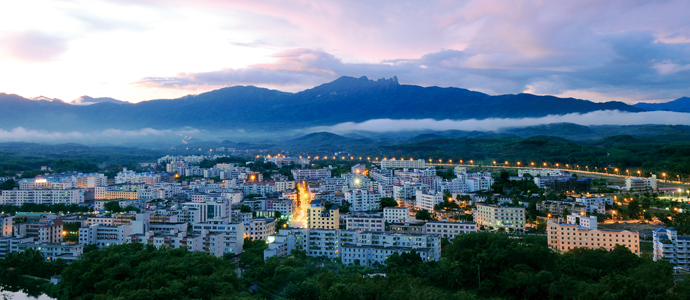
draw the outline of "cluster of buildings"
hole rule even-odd
[[[19,206],[26,203],[88,205],[95,214],[86,216],[21,213],[14,216],[3,216],[0,256],[32,248],[43,252],[47,259],[77,260],[86,245],[107,246],[137,242],[161,247],[184,248],[218,256],[241,253],[245,238],[265,240],[269,243],[264,258],[289,254],[293,250],[305,251],[309,256],[321,256],[340,260],[343,264],[385,265],[388,256],[415,251],[424,262],[441,258],[441,239],[483,230],[498,231],[524,231],[526,226],[526,206],[513,206],[511,199],[498,199],[496,204],[483,203],[474,193],[490,190],[494,182],[490,173],[469,173],[463,166],[453,169],[455,178],[445,179],[437,175],[435,167],[427,166],[423,160],[382,160],[379,166],[354,165],[349,173],[332,178],[332,168],[308,169],[309,159],[278,155],[265,160],[280,166],[292,166],[290,173],[257,172],[248,167],[230,163],[219,163],[207,168],[200,168],[199,163],[224,156],[167,156],[159,159],[157,164],[166,166],[164,172],[136,172],[125,168],[110,180],[100,173],[71,173],[49,174],[21,180],[17,189],[2,192],[0,203]],[[549,220],[547,231],[550,247],[565,252],[575,247],[606,248],[622,245],[639,254],[639,234],[627,231],[617,232],[598,230],[595,217],[583,217],[588,213],[604,213],[613,200],[608,196],[584,194],[567,201],[543,201],[538,208],[561,217],[560,221]],[[532,180],[540,187],[553,190],[588,191],[592,180],[577,178],[559,170],[521,169],[516,180]],[[423,210],[434,212],[436,206],[461,194],[471,195],[475,206],[472,212],[473,222],[452,222],[438,219],[425,222],[414,219],[414,213]],[[684,242],[669,229],[659,233],[659,257],[668,258],[668,245],[678,245],[674,251],[685,251]],[[133,207],[139,211],[106,214],[106,204],[114,201],[122,208]],[[380,208],[383,197],[393,198],[400,206]],[[63,238],[69,234],[78,234],[78,242],[66,243]],[[687,263],[685,256],[674,254],[677,264]],[[65,224],[79,228],[78,232],[67,232]],[[277,228],[281,220],[292,220],[291,227],[286,224]],[[650,179],[644,183],[646,190],[656,183]],[[216,148],[216,152],[233,152],[237,150]],[[638,189],[638,183],[631,181],[632,190]],[[565,211],[574,213],[566,216],[560,214]]]

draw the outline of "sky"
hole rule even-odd
[[[359,1],[107,0],[0,1],[0,92],[18,94],[25,97],[42,96],[70,101],[84,95],[113,98],[134,102],[151,99],[174,98],[234,85],[252,85],[294,92],[332,81],[341,76],[379,78],[397,76],[401,84],[460,87],[495,95],[521,92],[603,101],[662,102],[690,95],[690,1],[587,0],[533,1],[488,0],[422,1]]]

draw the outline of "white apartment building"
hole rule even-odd
[[[519,169],[518,172],[518,177],[522,177],[527,174],[532,176],[533,177],[560,177],[564,176],[569,175],[569,174],[561,170],[555,169],[547,169],[543,168],[541,169],[531,168],[529,169]]]
[[[205,222],[211,219],[226,219],[231,220],[231,214],[232,212],[230,202],[226,200],[222,201],[208,201],[200,203],[198,202],[188,202],[182,203],[182,210],[196,209],[200,211],[200,218],[197,222]]]
[[[68,190],[6,190],[2,191],[2,195],[0,198],[0,204],[9,205],[20,206],[25,203],[42,204],[50,205],[61,204],[80,204],[84,203],[84,192],[80,189],[72,189]]]
[[[354,212],[371,211],[380,209],[380,200],[381,196],[379,194],[367,189],[357,189],[344,192],[345,201],[351,204],[350,210]]]
[[[246,182],[242,187],[244,195],[257,194],[261,195],[265,195],[267,193],[271,193],[276,191],[275,188],[276,186],[274,182]]]
[[[390,184],[377,183],[374,187],[375,191],[381,195],[381,197],[394,197],[393,193],[394,185]]]
[[[267,240],[268,236],[273,235],[277,232],[276,231],[275,227],[278,219],[271,218],[262,218],[258,219],[254,219],[244,222],[245,230],[245,237],[254,240]]]
[[[674,228],[671,227],[667,228],[660,228],[653,231],[653,261],[666,260],[686,272],[690,270],[690,236],[679,236]]]
[[[294,179],[298,182],[306,180],[316,180],[326,178],[331,178],[331,171],[327,169],[294,169],[290,172],[292,172]]]
[[[518,230],[525,230],[525,207],[515,207],[485,204],[479,203],[473,211],[474,222],[479,226],[484,226],[488,228],[498,228]]]
[[[443,202],[443,194],[439,193],[434,193],[426,192],[419,190],[416,193],[415,208],[420,210],[425,209],[429,211],[434,211],[434,206]]]
[[[193,225],[193,230],[196,232],[201,232],[205,230],[212,234],[219,233],[223,234],[220,240],[222,244],[221,246],[223,249],[223,253],[240,254],[243,250],[245,231],[244,223],[242,222],[223,224],[212,223],[200,223]]]
[[[18,245],[25,243],[33,243],[36,238],[30,237],[3,236],[5,237],[0,237],[0,258],[5,258],[9,253],[18,251]]]
[[[437,234],[443,238],[448,238],[452,240],[455,236],[470,233],[477,232],[478,228],[476,223],[467,223],[451,222],[431,221],[424,224],[424,233],[431,234]]]
[[[489,191],[494,182],[494,179],[490,176],[483,176],[481,177],[476,177],[468,178],[464,181],[467,187],[467,192]]]
[[[351,231],[341,231],[341,255],[343,264],[358,264],[368,266],[372,266],[376,264],[386,265],[386,258],[394,253],[402,254],[414,250],[419,254],[423,261],[439,260],[441,256],[441,244],[439,235],[429,234],[401,233],[385,232],[362,232],[358,234]],[[346,242],[346,237],[352,240]]]
[[[407,233],[373,232],[351,230],[325,229],[303,229],[289,228],[280,230],[278,235],[269,237],[269,247],[264,252],[264,259],[277,255],[285,255],[294,250],[306,251],[308,256],[325,256],[329,258],[341,258],[343,264],[357,264],[371,266],[376,264],[385,265],[387,257],[395,253],[401,254],[415,250],[424,261],[439,260],[441,256],[441,244],[439,235]]]
[[[242,202],[243,198],[243,193],[240,191],[234,191],[230,192],[222,192],[220,196],[230,201],[231,204],[238,204]]]
[[[626,190],[631,191],[641,191],[650,189],[655,190],[657,189],[657,183],[656,176],[654,173],[650,178],[640,177],[626,177]]]
[[[79,228],[79,244],[88,245],[94,244],[101,248],[107,247],[113,245],[124,244],[129,236],[131,235],[131,225],[127,224],[119,225],[120,226],[110,225],[95,224],[87,227]]]
[[[469,188],[464,179],[460,178],[455,178],[451,180],[436,180],[434,183],[434,191],[438,193],[443,193],[448,190],[450,193],[465,193],[469,192]]]
[[[293,200],[287,199],[276,202],[273,203],[273,210],[280,212],[282,216],[283,215],[288,216],[294,214],[296,209],[296,204]]]
[[[575,202],[584,205],[586,209],[586,211],[592,213],[592,212],[605,213],[605,205],[613,205],[613,197],[607,196],[603,195],[584,195],[580,197],[575,197]]]
[[[368,216],[364,215],[360,216],[356,215],[349,215],[345,217],[346,225],[346,229],[349,230],[368,231],[381,232],[385,231],[385,219],[380,216]]]
[[[28,242],[26,243],[18,243],[16,246],[16,252],[23,252],[27,249],[32,249],[40,251],[47,261],[51,261],[59,259],[70,261],[77,260],[83,253],[83,249],[84,245],[80,244],[58,243],[40,243]]]
[[[282,192],[288,190],[294,190],[296,186],[295,183],[295,181],[275,181],[275,186],[274,191],[277,192]]]
[[[408,199],[416,197],[416,192],[422,190],[426,190],[428,187],[428,185],[422,184],[403,184],[399,185],[397,184],[393,186],[393,196],[396,201]]]
[[[386,207],[383,209],[383,213],[385,221],[391,224],[396,223],[407,223],[410,216],[410,209],[407,207]]]
[[[388,159],[384,159],[380,162],[381,168],[394,169],[402,168],[417,169],[422,169],[426,167],[425,161],[421,159],[413,160],[402,160]]]
[[[205,230],[195,234],[189,234],[186,232],[181,232],[173,231],[170,233],[157,233],[150,231],[143,234],[132,235],[128,242],[137,242],[152,245],[157,248],[165,247],[174,249],[186,247],[189,252],[199,251],[219,257],[223,255],[224,246],[223,242],[224,236],[220,233],[211,233]]]

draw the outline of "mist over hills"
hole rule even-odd
[[[367,78],[342,77],[334,81],[295,94],[250,86],[235,86],[175,99],[143,101],[135,104],[121,105],[119,100],[109,99],[105,102],[84,96],[84,104],[98,102],[90,105],[73,105],[58,101],[43,101],[29,100],[16,95],[0,94],[0,129],[10,129],[18,127],[58,131],[119,129],[124,130],[135,130],[143,128],[164,129],[194,128],[204,130],[221,130],[274,131],[333,125],[345,122],[362,122],[367,120],[383,118],[398,119],[448,119],[457,120],[470,119],[538,117],[605,110],[616,110],[626,112],[640,112],[644,110],[621,102],[597,103],[585,100],[526,94],[493,96],[460,88],[425,87],[399,84],[397,78],[373,80]]]

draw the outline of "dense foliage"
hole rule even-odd
[[[528,299],[687,299],[690,295],[690,279],[674,285],[670,264],[639,257],[621,246],[610,252],[603,250],[577,249],[563,254],[554,252],[535,238],[527,236],[522,239],[510,239],[507,235],[482,233],[457,236],[451,243],[444,246],[442,259],[438,262],[422,262],[416,253],[390,256],[387,261],[388,265],[379,270],[358,266],[343,266],[330,260],[307,257],[303,252],[294,252],[287,258],[271,258],[263,262],[260,256],[265,246],[257,243],[249,245],[248,251],[242,254],[242,260],[248,260],[243,278],[261,287],[263,297],[272,298],[277,295],[290,299]],[[363,275],[383,273],[387,277]]]
[[[63,282],[50,292],[61,299],[207,299],[235,299],[245,287],[237,276],[233,264],[205,253],[191,253],[184,249],[164,249],[158,250],[152,246],[144,246],[135,242],[134,244],[115,245],[104,249],[89,252],[84,254],[81,260],[75,261],[63,271]]]
[[[612,251],[577,248],[566,253],[553,252],[545,244],[542,237],[522,236],[518,240],[502,234],[478,233],[457,236],[452,242],[443,241],[443,258],[439,261],[423,262],[416,252],[388,256],[387,265],[376,268],[354,265],[345,266],[336,261],[323,258],[308,257],[305,252],[293,251],[288,257],[274,257],[264,260],[263,251],[267,246],[266,242],[246,240],[244,251],[237,257],[218,258],[204,253],[191,253],[183,249],[160,249],[139,244],[116,245],[105,249],[88,249],[80,260],[66,267],[62,261],[47,263],[37,250],[13,254],[0,262],[0,275],[5,283],[8,278],[19,278],[24,274],[46,278],[62,271],[63,282],[55,286],[45,284],[48,294],[59,299],[233,299],[237,298],[270,299],[502,299],[657,299],[677,300],[690,298],[690,280],[675,283],[672,277],[671,265],[665,262],[654,262],[647,258],[640,257],[619,246]]]

